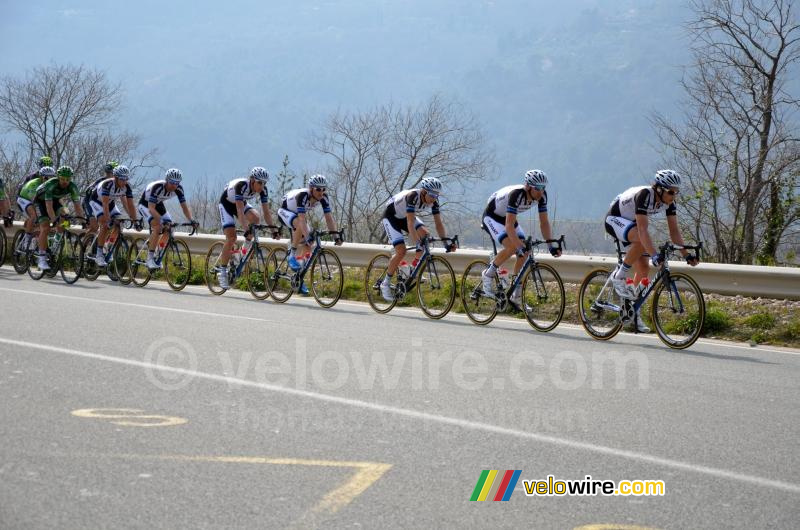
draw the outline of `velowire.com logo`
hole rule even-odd
[[[521,470],[507,470],[503,471],[493,470],[483,470],[473,491],[470,501],[509,501],[521,474]]]

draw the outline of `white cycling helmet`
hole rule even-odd
[[[308,182],[308,186],[310,187],[327,188],[327,180],[325,176],[320,174],[316,174],[311,176]]]
[[[674,187],[679,189],[681,185],[681,177],[678,173],[673,170],[666,169],[657,171],[654,178],[655,183],[660,186],[666,188]]]
[[[434,177],[425,177],[420,183],[420,188],[427,191],[437,195],[441,192],[442,184],[440,180]]]
[[[113,169],[113,173],[114,177],[124,180],[128,180],[130,176],[130,172],[127,166],[120,165]]]
[[[38,173],[40,177],[44,177],[48,178],[56,176],[56,173],[53,167],[49,166],[44,166],[40,168]]]
[[[250,177],[261,182],[267,183],[269,176],[267,170],[262,167],[253,167],[250,173]]]
[[[531,186],[545,186],[549,183],[546,174],[542,171],[537,169],[533,169],[526,172],[525,177],[525,184]]]
[[[182,179],[182,173],[179,169],[175,168],[171,168],[166,171],[165,175],[165,179],[167,183],[174,184],[180,184]]]

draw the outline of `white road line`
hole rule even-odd
[[[0,288],[0,291],[4,291],[35,295],[88,302],[103,304],[117,305],[129,307],[142,308],[151,311],[163,311],[208,316],[218,318],[237,319],[262,322],[278,324],[287,324],[284,322],[274,320],[230,314],[175,308],[153,305],[124,302],[58,294],[7,288]]]
[[[233,319],[240,319],[264,322],[286,324],[282,321],[272,320],[221,313],[198,311],[143,304],[139,304],[94,298],[63,295],[28,290],[7,288],[0,288],[0,291],[17,292],[21,293],[92,302],[127,306],[157,310],[178,312]],[[700,339],[696,344],[702,344],[722,348],[743,349],[752,352],[761,352],[794,355],[800,355],[800,350],[780,349],[773,349],[725,342]],[[646,341],[660,343],[658,337],[654,335],[621,332],[620,336]],[[499,317],[494,322],[529,328],[529,324],[525,320]],[[561,323],[557,329],[572,331],[581,336],[585,333],[580,325]],[[365,309],[365,313],[369,313],[367,304],[363,302],[347,301],[339,301],[336,305],[345,305]],[[421,311],[417,309],[405,308],[394,308],[393,311],[422,316]],[[248,298],[248,294],[235,291],[227,292],[227,298]],[[467,321],[468,316],[452,312],[444,318],[457,318]],[[315,301],[297,297],[292,301],[311,305],[315,305]],[[194,290],[205,290],[200,286],[186,286]]]
[[[26,348],[47,351],[142,368],[175,373],[203,379],[248,387],[361,409],[369,410],[419,420],[460,427],[468,430],[479,431],[525,439],[547,444],[616,457],[715,477],[793,493],[800,494],[800,485],[711,467],[668,459],[641,453],[504,427],[434,414],[420,411],[330,395],[233,377],[166,366],[134,360],[0,337],[0,343]]]

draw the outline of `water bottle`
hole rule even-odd
[[[238,267],[239,263],[240,263],[242,254],[241,255],[240,250],[235,244],[234,247],[232,251],[231,258],[233,262],[234,267]]]
[[[54,235],[53,241],[55,245],[59,244],[60,241],[63,236],[63,234],[59,232],[56,232]]]
[[[249,252],[251,247],[252,247],[253,241],[254,240],[245,240],[245,242],[242,248],[241,252],[242,256],[245,256]]]

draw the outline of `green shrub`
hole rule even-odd
[[[732,320],[729,314],[721,308],[716,306],[709,306],[706,311],[705,320],[703,330],[704,334],[713,334],[722,332],[730,328],[732,324]]]
[[[787,324],[786,328],[783,330],[782,335],[785,339],[791,341],[800,339],[800,320],[793,320]]]
[[[751,328],[759,330],[767,330],[772,329],[775,325],[776,320],[775,316],[770,313],[764,312],[760,312],[750,316],[745,319],[744,323]]]

